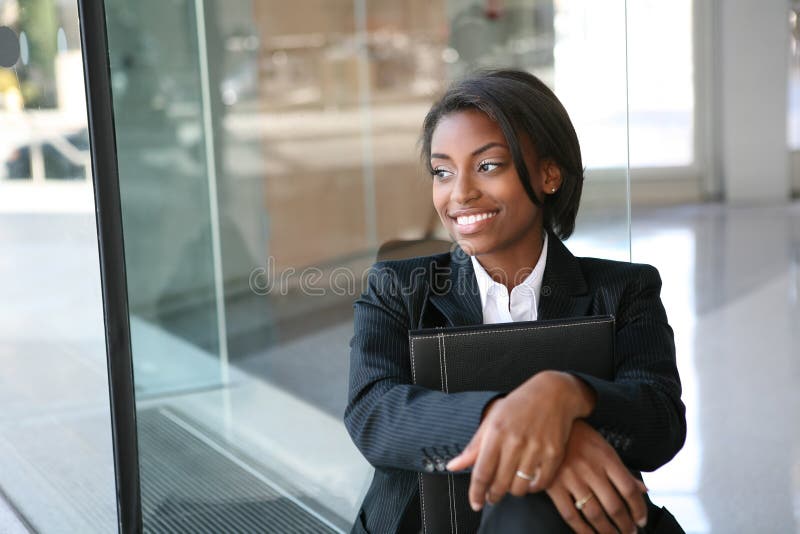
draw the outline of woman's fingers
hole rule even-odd
[[[495,477],[495,474],[500,458],[501,441],[495,433],[487,432],[480,445],[480,449],[471,476],[470,488],[468,493],[471,506],[473,510],[478,511],[482,508],[486,498],[486,494]]]
[[[575,506],[571,496],[563,486],[559,485],[548,488],[547,492],[564,521],[578,534],[593,534],[593,530],[586,522]]]
[[[539,467],[529,468],[521,468],[516,472],[508,492],[516,496],[523,496],[529,493],[535,493],[531,489],[538,479]]]
[[[645,526],[639,521],[647,517],[647,507],[642,495],[643,484],[633,477],[620,462],[606,462],[604,470],[598,471],[587,468],[581,472],[580,478],[591,490],[604,512],[623,534],[636,532],[635,523]]]
[[[608,480],[599,477],[591,482],[591,493],[594,494],[597,506],[602,516],[610,518],[622,534],[636,533],[636,527],[634,524],[633,518],[624,501]],[[595,506],[590,506],[588,502],[584,510],[584,515],[597,527],[594,521],[594,517],[590,517],[586,514],[594,513]],[[581,496],[576,496],[576,499],[581,499]]]
[[[489,486],[487,494],[487,500],[492,504],[496,503],[510,490],[516,476],[516,472],[520,463],[521,453],[523,442],[521,438],[511,435],[504,438],[502,446],[499,451],[500,456],[493,480]]]
[[[446,466],[449,471],[461,471],[474,465],[480,452],[483,435],[485,431],[484,429],[484,425],[480,425],[472,439],[464,449],[462,453],[450,460]]]
[[[581,485],[581,489],[571,491],[573,503],[577,510],[577,503],[582,504],[579,512],[590,525],[600,534],[616,534],[617,530],[610,522],[602,506],[592,491],[588,486]],[[624,534],[628,531],[622,530]]]
[[[606,502],[610,502],[607,495],[600,496],[610,491],[615,493],[609,481],[595,475],[589,471],[568,469],[561,472],[558,484],[563,486],[571,496],[573,506],[584,519],[600,534],[616,534],[616,530],[609,520],[605,508]],[[629,534],[631,530],[621,527],[622,534]],[[617,500],[621,502],[618,496]]]
[[[537,480],[539,471],[538,466],[538,462],[530,452],[526,450],[521,457],[522,459],[518,467],[519,474],[515,471],[513,480],[509,492],[516,496],[522,496],[533,491],[529,490]]]
[[[647,506],[643,495],[647,490],[643,483],[632,476],[630,472],[620,463],[610,462],[606,468],[606,473],[610,482],[615,488],[614,492],[621,496],[624,500],[623,508],[626,508],[627,515],[640,527],[645,527],[647,520]]]
[[[581,421],[574,425],[569,440],[565,457],[559,468],[553,481],[545,487],[565,521],[576,530],[576,514],[599,532],[614,532],[618,530],[623,534],[636,533],[636,524],[644,526],[647,514],[646,502],[643,497],[646,487],[629,472],[615,452],[596,431]],[[534,484],[529,491],[534,492],[539,484]]]
[[[537,458],[538,464],[538,475],[535,481],[530,486],[528,491],[535,492],[543,490],[551,484],[555,475],[559,468],[563,459],[563,452],[559,452],[554,446],[548,446],[538,452]]]

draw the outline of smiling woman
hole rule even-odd
[[[561,174],[557,166],[551,162],[538,162],[532,149],[525,151],[526,167],[534,170],[530,182],[535,194],[535,204],[528,196],[512,161],[511,154],[499,126],[483,112],[476,110],[466,110],[442,117],[432,137],[431,145],[435,151],[431,154],[430,164],[433,177],[433,203],[445,227],[461,248],[471,256],[478,256],[485,267],[499,277],[504,273],[513,273],[516,265],[535,266],[543,245],[542,226],[543,211],[541,199],[544,194],[553,194],[561,184]]]
[[[467,126],[466,122],[478,121],[476,136],[487,141],[471,148],[471,156],[493,156],[485,152],[494,147],[505,149],[504,159],[492,163],[491,158],[478,158],[486,165],[483,170],[498,164],[517,173],[518,182],[534,205],[542,209],[542,223],[564,240],[573,232],[583,185],[583,165],[578,137],[566,110],[552,91],[536,77],[520,71],[504,70],[480,73],[453,86],[443,98],[432,107],[424,121],[422,139],[422,157],[432,174],[440,176],[448,173],[435,172],[434,161],[439,155],[453,164],[452,158],[440,151],[433,141],[443,143],[441,148],[458,146],[467,151],[467,143],[458,143],[463,132],[446,126],[448,122],[461,121],[460,127]]]
[[[376,263],[367,290],[355,303],[355,329],[351,345],[349,400],[344,421],[356,445],[376,470],[353,532],[419,532],[420,504],[415,473],[472,470],[468,499],[474,511],[483,510],[481,532],[633,532],[646,526],[646,532],[681,532],[669,513],[650,503],[639,470],[654,470],[669,461],[684,444],[686,425],[672,332],[659,296],[661,280],[652,266],[573,256],[561,242],[573,233],[583,182],[583,169],[577,136],[567,113],[552,91],[533,75],[518,70],[481,71],[453,85],[430,110],[423,124],[422,156],[432,176],[433,205],[456,246],[451,253]],[[613,315],[616,319],[614,380],[604,380],[578,372],[542,371],[509,392],[471,391],[448,394],[412,385],[408,340],[408,329],[586,316]],[[442,293],[437,279],[444,270],[457,282]]]

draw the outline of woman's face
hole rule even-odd
[[[447,115],[440,120],[432,136],[431,147],[431,167],[433,171],[433,202],[442,222],[452,237],[468,255],[478,255],[502,252],[514,253],[514,249],[525,250],[540,239],[542,230],[542,211],[530,199],[520,181],[504,136],[499,126],[484,113],[477,110],[468,110]],[[560,186],[560,172],[558,176],[559,183],[555,183],[554,165],[539,165],[530,140],[524,139],[521,143],[532,186],[538,198],[543,198],[542,189]]]

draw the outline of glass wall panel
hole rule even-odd
[[[695,96],[697,84],[695,73],[695,40],[693,32],[693,0],[677,0],[667,3],[654,0],[638,0],[627,3],[628,12],[629,104],[631,127],[631,168],[671,167],[687,167],[698,163],[695,153],[697,142],[695,138]]]
[[[787,116],[787,144],[790,154],[791,192],[796,197],[800,196],[800,1],[794,0],[790,3],[789,16],[790,37],[789,42],[789,58]]]
[[[790,57],[788,83],[788,102],[787,135],[788,147],[793,152],[797,152],[800,147],[800,1],[792,0],[788,16],[791,34],[789,45],[790,51]]]
[[[554,24],[555,36],[552,73],[554,90],[564,104],[574,123],[580,140],[586,179],[575,234],[567,243],[574,254],[629,260],[628,217],[628,154],[626,64],[626,5],[625,1],[607,0],[597,1],[571,0],[555,2]]]
[[[203,81],[198,67],[199,53],[193,2],[106,2],[106,10],[126,255],[132,344],[137,392],[144,396],[220,385],[224,363],[219,336],[219,313],[215,290],[215,262],[212,254],[216,228],[212,220],[209,188],[213,178],[213,155],[206,152],[205,122],[207,116],[201,102]]]
[[[584,150],[587,178],[583,207],[576,234],[568,243],[574,252],[629,259],[625,110],[625,16],[623,0],[586,1],[326,0],[175,0],[171,2],[106,0],[132,325],[145,529],[157,530],[179,525],[184,529],[346,531],[353,520],[372,473],[340,422],[345,406],[353,301],[361,291],[362,276],[377,258],[430,254],[450,247],[431,204],[430,178],[418,159],[417,144],[422,120],[430,104],[451,80],[479,66],[511,66],[532,70],[555,89],[575,121]]]
[[[0,532],[115,532],[117,517],[100,275],[77,10],[76,1],[34,0],[0,0],[0,252],[0,472]]]

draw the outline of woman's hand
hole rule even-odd
[[[575,532],[591,534],[595,530],[602,534],[620,532],[624,534],[637,532],[635,523],[644,528],[647,518],[647,508],[643,496],[647,489],[642,482],[635,478],[624,465],[615,451],[596,430],[583,421],[576,421],[572,428],[564,458],[552,482],[546,490],[562,517]],[[585,501],[581,511],[577,509],[576,502]]]
[[[594,394],[585,383],[569,374],[555,371],[544,371],[537,374],[503,398],[493,401],[486,410],[481,424],[470,442],[461,454],[448,463],[447,468],[452,471],[464,470],[474,465],[469,492],[470,504],[475,511],[480,510],[485,502],[495,503],[508,492],[520,497],[530,490],[542,490],[548,486],[561,462],[574,419],[588,415],[594,408]],[[533,477],[533,481],[517,476],[518,471]]]

